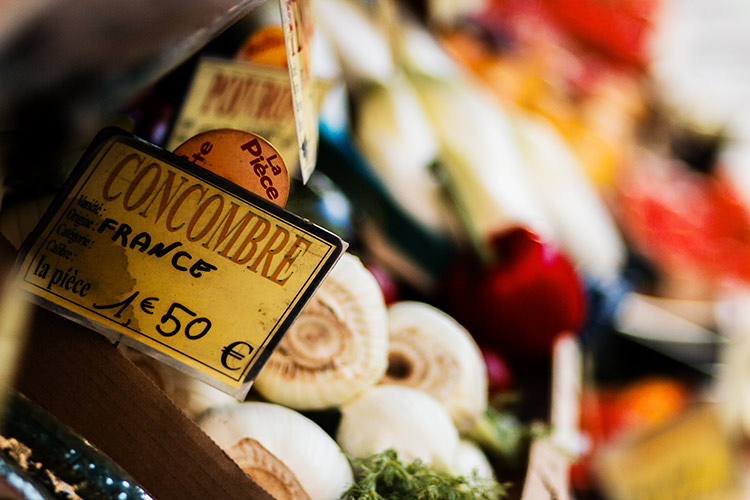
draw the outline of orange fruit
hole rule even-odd
[[[663,422],[682,411],[690,400],[690,391],[685,383],[673,378],[658,376],[650,376],[637,381],[633,382],[615,394],[611,402],[610,413],[611,424],[614,429],[646,428]]]

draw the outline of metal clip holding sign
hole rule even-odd
[[[337,236],[173,154],[117,129],[106,129],[97,136],[59,194],[23,246],[18,261],[20,286],[42,305],[111,338],[148,353],[236,397],[243,398],[257,374],[290,325],[346,248],[346,243]]]

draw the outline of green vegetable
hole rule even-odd
[[[481,419],[464,436],[473,441],[492,456],[513,464],[524,462],[523,453],[528,441],[528,428],[512,413],[505,411],[499,411],[489,406],[483,414]]]
[[[344,493],[340,500],[401,500],[405,499],[426,500],[458,500],[481,499],[490,500],[506,496],[507,485],[502,485],[494,481],[480,479],[475,474],[470,478],[463,476],[455,476],[432,469],[419,459],[407,464],[401,463],[395,450],[388,449],[363,459],[352,459],[354,467],[358,471],[356,483]]]

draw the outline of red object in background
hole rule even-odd
[[[710,282],[724,278],[732,278],[750,282],[750,215],[730,183],[719,177],[693,171],[677,160],[655,157],[641,162],[620,182],[616,213],[624,231],[636,248],[667,272],[683,273],[689,270]]]
[[[654,22],[654,17],[659,4],[657,0],[546,0],[545,2],[552,16],[559,21],[565,31],[582,41],[601,50],[619,60],[639,66],[645,67],[648,61],[648,37]]]
[[[473,255],[466,255],[459,259],[448,273],[444,283],[445,309],[470,331],[479,344],[495,350],[513,361],[546,359],[550,356],[555,337],[563,331],[575,331],[584,319],[585,302],[582,284],[570,261],[556,247],[525,228],[517,227],[498,235],[489,243],[495,258],[491,264],[485,266]]]
[[[490,399],[496,393],[507,391],[513,388],[514,382],[512,372],[507,360],[495,351],[488,348],[481,348],[482,355],[486,366],[488,379],[488,387]]]
[[[395,280],[389,272],[380,265],[374,262],[368,262],[364,264],[366,268],[372,274],[382,291],[385,303],[389,304],[399,299],[399,290]]]
[[[567,44],[571,41],[582,47],[592,49],[614,62],[624,63],[640,68],[645,68],[649,62],[648,45],[650,34],[660,2],[656,0],[492,0],[477,21],[491,28],[503,30],[523,39],[527,37],[538,38],[546,37]]]

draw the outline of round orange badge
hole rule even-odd
[[[279,152],[265,139],[254,133],[233,129],[218,129],[201,133],[189,139],[174,150],[175,154],[220,176],[283,208],[287,202],[290,184],[288,172]]]

